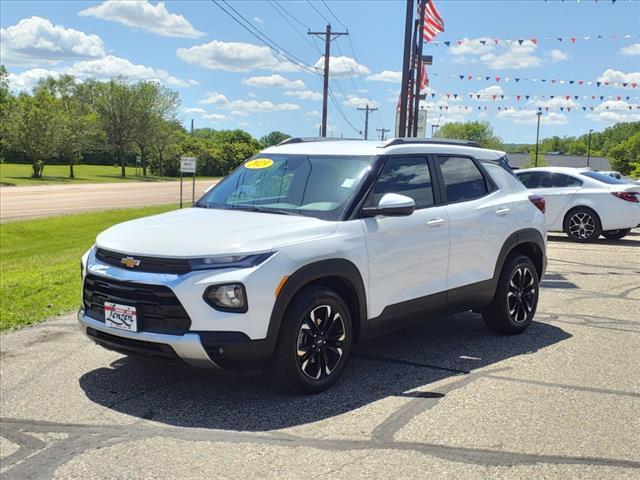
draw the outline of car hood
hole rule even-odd
[[[196,208],[188,208],[167,213],[133,220],[113,226],[98,235],[96,242],[97,247],[122,253],[146,256],[171,257],[195,257],[217,255],[259,253],[276,249],[284,245],[296,243],[333,234],[337,227],[337,222],[331,222],[303,216],[229,210]]]

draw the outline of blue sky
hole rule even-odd
[[[292,64],[261,43],[209,1],[154,2],[2,1],[0,7],[2,34],[1,62],[8,67],[12,89],[30,89],[40,76],[69,72],[81,78],[105,78],[122,73],[133,79],[155,79],[179,91],[182,102],[180,116],[186,126],[192,117],[197,127],[243,128],[258,137],[275,129],[302,136],[317,135],[321,108],[321,78]],[[640,2],[636,1],[455,1],[435,0],[447,28],[435,41],[452,41],[451,46],[425,45],[425,53],[434,55],[428,98],[429,124],[478,119],[489,121],[506,142],[531,142],[535,140],[535,109],[543,106],[541,135],[576,135],[621,121],[640,121]],[[332,42],[332,91],[345,117],[329,102],[329,122],[331,135],[357,136],[363,125],[363,114],[355,109],[373,103],[380,109],[370,117],[370,137],[376,128],[394,128],[402,54],[405,3],[401,1],[325,1],[337,20],[322,2],[280,0],[276,3],[265,1],[228,2],[268,38],[311,67],[321,61],[323,45],[304,34],[306,27],[323,31],[328,19],[336,30],[348,28],[352,44],[343,36]],[[503,39],[525,39],[522,45],[504,43]],[[620,84],[597,87],[595,81]]]

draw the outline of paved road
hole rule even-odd
[[[167,478],[380,479],[590,478],[623,480],[640,478],[640,377],[638,373],[640,340],[640,231],[623,241],[576,245],[559,236],[550,240],[548,273],[544,279],[538,314],[530,329],[521,336],[501,337],[489,334],[476,314],[467,314],[433,320],[428,324],[359,345],[341,381],[330,391],[314,397],[290,397],[273,388],[266,379],[228,378],[126,358],[93,345],[79,334],[70,316],[2,336],[1,475],[7,479]]]
[[[0,222],[21,219],[117,208],[137,207],[179,202],[179,182],[127,182],[125,183],[113,183],[66,185],[50,185],[0,188]],[[203,193],[205,188],[216,183],[216,180],[198,180],[196,184],[196,198]],[[185,202],[191,202],[192,183],[185,180],[183,197]]]

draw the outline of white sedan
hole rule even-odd
[[[617,179],[589,169],[562,167],[541,167],[529,169],[517,170],[515,173],[525,186],[536,194],[543,196],[546,202],[546,222],[548,231],[564,231],[573,241],[584,242],[595,241],[600,235],[612,239],[620,239],[627,235],[631,229],[640,225],[640,186]]]

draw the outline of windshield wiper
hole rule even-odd
[[[255,212],[270,213],[286,215],[301,215],[296,213],[281,209],[273,208],[267,208],[256,206],[243,206],[241,207],[236,207],[236,209],[250,211]]]

